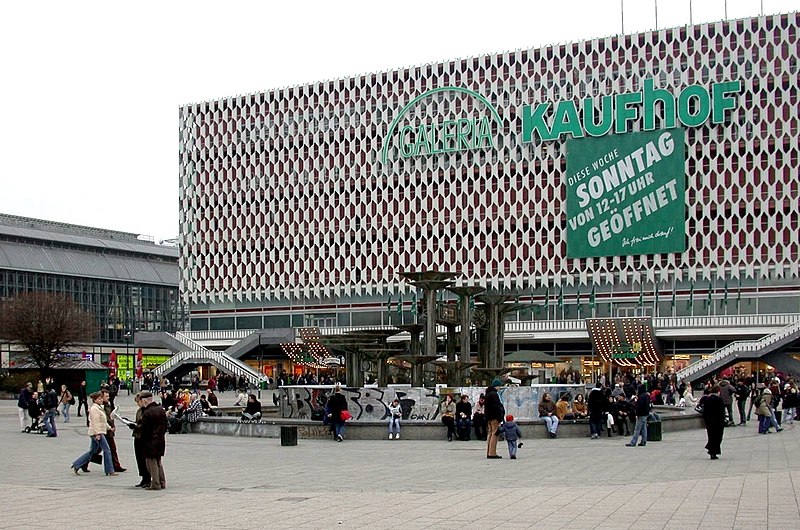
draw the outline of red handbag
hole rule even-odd
[[[347,410],[343,410],[340,414],[340,417],[342,421],[346,421],[352,419],[352,417],[351,413]]]

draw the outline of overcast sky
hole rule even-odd
[[[0,212],[145,234],[160,240],[178,235],[178,109],[181,104],[430,62],[616,34],[622,31],[620,7],[623,2],[625,33],[655,28],[657,7],[659,28],[689,24],[690,0],[653,0],[470,1],[238,1],[35,1],[4,1],[0,9],[0,102]],[[693,22],[718,20],[734,18],[773,13],[800,10],[800,0],[692,0]]]

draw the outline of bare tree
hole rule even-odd
[[[0,337],[7,342],[22,346],[25,351],[22,357],[24,361],[36,364],[43,373],[57,363],[66,348],[91,341],[95,337],[97,328],[94,316],[84,310],[70,298],[64,295],[42,292],[28,292],[11,299],[0,302]]]

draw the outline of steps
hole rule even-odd
[[[188,364],[211,364],[227,373],[237,376],[244,376],[251,386],[256,387],[267,379],[264,375],[255,370],[245,363],[224,353],[206,348],[182,333],[178,332],[173,334],[164,334],[168,337],[165,342],[170,339],[177,340],[186,349],[182,349],[165,362],[151,371],[154,375],[161,377],[172,372],[181,366]]]
[[[720,349],[708,358],[692,364],[676,373],[678,380],[694,381],[740,360],[750,360],[759,359],[772,353],[790,343],[800,338],[800,319],[798,321],[760,339],[745,341],[735,341]]]

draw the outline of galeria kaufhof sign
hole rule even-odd
[[[522,108],[522,143],[566,139],[566,169],[567,258],[575,258],[681,252],[686,251],[685,164],[685,128],[702,126],[710,120],[714,124],[723,124],[734,107],[742,85],[739,81],[715,83],[709,88],[702,85],[689,85],[674,94],[667,89],[655,88],[653,79],[644,79],[641,91],[573,101],[547,102]],[[498,112],[484,96],[462,87],[441,87],[421,94],[404,107],[390,125],[381,150],[381,162],[387,163],[390,146],[395,146],[400,157],[407,158],[457,151],[495,148],[494,135],[502,130]],[[443,91],[459,92],[476,100],[475,109],[484,109],[481,116],[461,116],[421,123],[403,123],[410,109],[425,98]],[[628,132],[633,123],[640,123],[640,131]],[[663,125],[656,131],[657,120]]]

